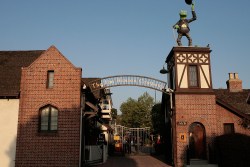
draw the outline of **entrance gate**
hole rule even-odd
[[[144,87],[160,91],[165,93],[167,84],[166,82],[156,79],[148,77],[136,75],[116,75],[118,76],[113,76],[102,78],[95,80],[92,81],[88,83],[92,92],[97,90],[106,88],[110,87],[121,86],[135,86]]]
[[[167,103],[164,99],[163,106],[165,107],[161,110],[164,110],[164,113],[165,123],[169,122],[168,123],[170,128],[168,128],[170,141],[172,141],[172,128],[171,121],[166,121],[169,119],[168,115],[172,115],[170,113],[172,109],[172,96],[173,90],[167,87],[167,82],[166,82],[156,79],[148,77],[136,75],[117,75],[115,76],[111,76],[94,80],[87,83],[89,87],[91,92],[94,92],[103,89],[111,87],[124,86],[135,86],[148,88],[156,90],[161,92],[165,95],[163,97],[168,96],[168,101]],[[154,151],[152,146],[153,142],[153,136],[150,135],[150,129],[148,128],[129,128],[119,125],[118,124],[115,128],[115,134],[117,138],[121,143],[116,145],[121,145],[122,148],[123,146],[122,141],[128,136],[129,141],[131,149],[131,153],[133,151],[137,153],[150,153]],[[173,150],[172,149],[172,145],[170,143],[170,150]],[[166,106],[170,106],[168,108],[168,110]],[[172,155],[172,151],[170,151],[171,153]]]
[[[118,125],[116,125],[115,128],[115,135],[121,136],[122,150],[125,153],[131,154],[129,153],[144,154],[149,154],[153,152],[153,135],[151,135],[149,127],[141,128],[129,128],[124,126]]]

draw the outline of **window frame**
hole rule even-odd
[[[54,133],[58,131],[58,124],[59,112],[58,108],[55,107],[51,105],[47,105],[45,106],[41,108],[40,107],[39,114],[39,132],[45,132],[52,133],[50,132]],[[46,117],[48,118],[43,117],[43,110],[44,112],[47,108],[48,110],[48,115]],[[43,126],[46,126],[46,121],[43,121],[43,119],[47,119],[47,128],[45,129],[43,129]],[[55,118],[53,122],[52,118],[53,120],[53,112],[57,112],[56,113],[56,116],[54,116]],[[54,128],[53,130],[52,126],[56,126],[55,130]],[[42,124],[45,123],[44,125]],[[53,110],[54,108],[54,111]]]
[[[199,88],[199,83],[200,85],[199,80],[199,76],[198,65],[192,64],[188,66],[188,82],[189,88]],[[194,79],[192,74],[191,76],[191,71],[190,70],[194,67],[195,68],[195,72],[196,76],[195,77],[196,81]],[[196,84],[196,85],[191,84],[192,82],[196,82]]]
[[[48,70],[47,73],[47,87],[48,89],[52,89],[54,86],[54,70]]]
[[[234,134],[235,132],[235,128],[234,123],[225,123],[223,124],[224,134]]]

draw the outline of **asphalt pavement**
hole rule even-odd
[[[107,161],[106,163],[102,164],[96,165],[96,167],[171,167],[164,162],[161,157],[152,156],[148,155],[127,155],[123,156],[110,156]]]

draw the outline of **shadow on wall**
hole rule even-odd
[[[249,159],[250,151],[250,136],[245,135],[235,133],[237,134],[230,134],[219,136],[215,138],[214,143],[215,154],[217,158],[218,165],[221,167],[231,167],[240,166],[245,167],[250,166],[250,157]]]
[[[80,136],[80,108],[72,106],[72,108],[64,108],[62,109],[58,108],[58,116],[56,119],[54,114],[52,119],[57,120],[58,130],[50,131],[40,131],[39,129],[41,123],[40,119],[39,110],[30,113],[24,112],[19,114],[18,136],[16,146],[17,147],[16,154],[15,163],[14,161],[16,167],[39,167],[44,166],[48,167],[63,166],[79,166]],[[51,119],[52,115],[48,116],[48,120]],[[55,127],[54,121],[53,123],[53,128]],[[7,154],[12,153],[9,150]],[[48,123],[51,124],[52,128],[52,123]],[[12,150],[13,148],[8,149]],[[14,144],[10,147],[14,146]]]
[[[211,164],[217,164],[221,167],[237,167],[235,166],[243,167],[250,166],[250,157],[249,159],[250,151],[250,136],[245,135],[241,134],[230,134],[228,135],[223,135],[215,137],[216,136],[209,137],[207,136],[208,141],[211,141],[208,145],[208,162]],[[186,165],[190,163],[190,157],[189,146],[187,145],[184,152],[182,153],[181,157]]]
[[[16,145],[16,136],[12,141],[8,150],[5,152],[8,157],[9,157],[10,161],[8,167],[14,167],[15,165],[15,159]]]

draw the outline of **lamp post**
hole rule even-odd
[[[174,154],[173,139],[173,117],[172,119],[173,115],[173,96],[174,90],[169,88],[168,88],[163,92],[169,95],[170,106],[170,110],[168,114],[170,122],[171,128],[170,126],[171,130],[170,128],[171,134],[171,139],[172,151],[171,149],[172,155],[172,163],[173,167],[175,166],[174,161]],[[168,74],[168,80],[169,78],[169,71],[164,67],[166,64],[165,62],[163,65],[163,68],[160,71],[161,74]],[[166,107],[164,107],[164,113],[165,117],[164,118],[165,122],[165,126],[167,126],[167,114]],[[165,101],[165,98],[164,99]]]

